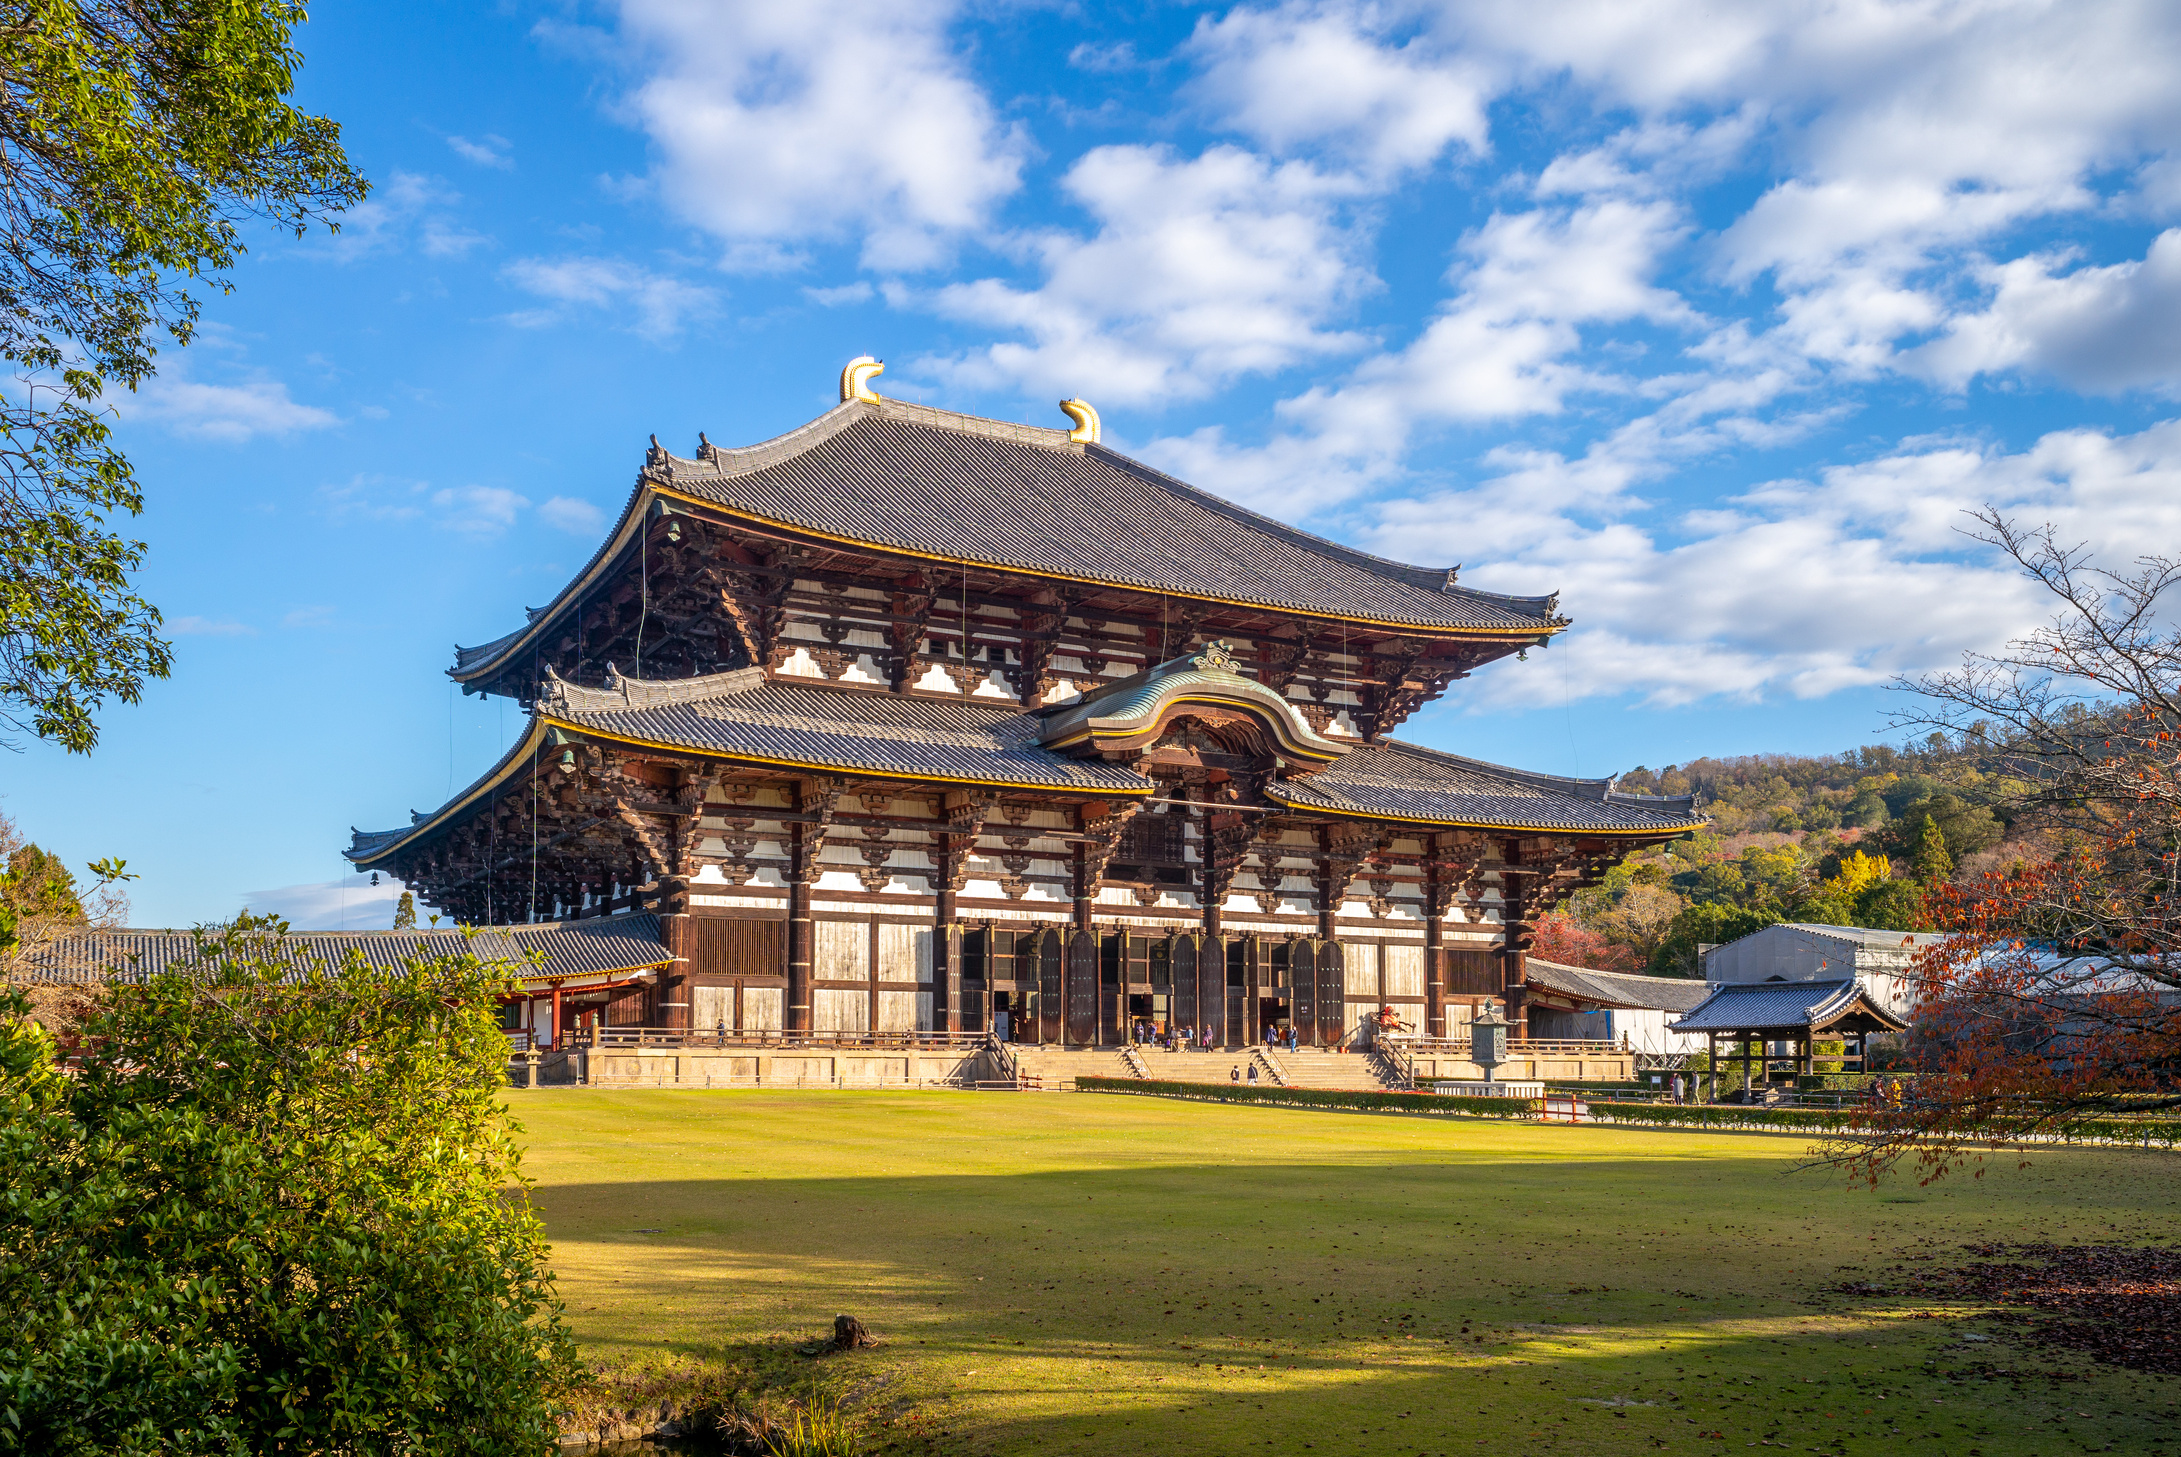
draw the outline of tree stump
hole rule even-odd
[[[836,1316],[832,1346],[836,1350],[845,1350],[875,1346],[879,1343],[858,1318],[843,1314]]]

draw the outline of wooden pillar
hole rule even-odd
[[[684,914],[660,916],[661,940],[669,956],[674,958],[657,979],[656,1001],[657,1025],[669,1030],[688,1030],[691,1013],[690,973],[694,936],[693,917]]]
[[[568,1041],[564,1033],[563,1016],[562,983],[556,980],[551,986],[552,1049],[564,1049]]]
[[[1755,1040],[1745,1031],[1742,1035],[1742,1058],[1744,1077],[1744,1094],[1746,1103],[1754,1087],[1753,1068],[1753,1055]]]
[[[1501,885],[1502,934],[1499,953],[1502,966],[1502,993],[1510,1040],[1528,1040],[1526,989],[1526,949],[1522,941],[1531,909],[1528,877],[1514,869],[1520,864],[1520,842],[1511,840],[1505,843]]]
[[[1425,863],[1425,906],[1424,949],[1427,1003],[1424,1035],[1429,1038],[1445,1037],[1445,998],[1443,958],[1443,918],[1446,911],[1443,888],[1445,868],[1435,861]]]

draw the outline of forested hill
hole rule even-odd
[[[1920,747],[1869,746],[1836,756],[1752,755],[1633,770],[1619,777],[1617,788],[1634,794],[1693,795],[1713,826],[1670,846],[1633,855],[1599,888],[1581,893],[1542,927],[1536,955],[1600,969],[1694,976],[1698,945],[1728,941],[1776,920],[1922,930],[1924,887],[1979,872],[2027,848],[2011,842],[2007,803],[2022,786],[1989,772],[1983,755],[1936,735]]]

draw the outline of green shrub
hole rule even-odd
[[[1111,1092],[1241,1103],[1266,1103],[1363,1111],[1396,1111],[1512,1118],[1535,1118],[1539,1112],[1538,1100],[1500,1097],[1467,1097],[1384,1091],[1285,1088],[1273,1086],[1086,1077],[1075,1079],[1078,1091]]]
[[[506,1052],[494,1005],[506,973],[464,953],[385,970],[362,962],[302,968],[280,935],[246,924],[202,945],[197,966],[110,988],[83,1028],[81,1065],[65,1074],[19,993],[0,1004],[0,1275],[10,1315],[0,1334],[0,1448],[73,1457],[294,1452],[538,1453],[557,1436],[554,1402],[573,1374],[572,1347],[552,1291],[543,1228],[523,1196],[513,1126],[500,1096]]]

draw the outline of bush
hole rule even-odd
[[[275,929],[243,923],[200,946],[197,965],[110,988],[82,1026],[82,1063],[71,1075],[54,1067],[52,1042],[15,993],[0,1016],[0,1283],[12,1316],[0,1336],[0,1426],[17,1450],[59,1454],[330,1452],[536,1453],[555,1440],[554,1400],[572,1374],[572,1350],[546,1268],[543,1229],[521,1194],[513,1125],[500,1099],[506,1053],[494,1006],[505,976],[467,953],[384,970],[363,963],[303,966]]]
[[[1466,1097],[1421,1093],[1286,1088],[1274,1086],[1087,1077],[1074,1080],[1078,1091],[1127,1093],[1237,1103],[1266,1103],[1363,1111],[1396,1111],[1532,1119],[1540,1113],[1538,1100],[1498,1097]]]

